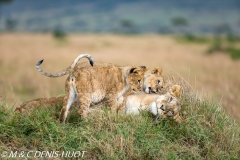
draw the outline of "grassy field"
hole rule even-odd
[[[210,45],[209,43],[186,43],[169,36],[147,35],[135,35],[131,36],[121,35],[94,35],[88,34],[68,35],[65,40],[57,40],[50,34],[23,34],[0,34],[0,74],[1,72],[0,85],[1,89],[0,94],[7,104],[11,106],[20,104],[21,102],[40,97],[49,97],[64,94],[64,84],[66,77],[62,77],[54,79],[42,76],[35,68],[35,63],[41,59],[45,59],[42,68],[47,71],[52,72],[57,72],[69,66],[75,57],[82,53],[88,53],[92,55],[96,61],[108,62],[123,65],[145,65],[151,68],[158,66],[163,68],[163,75],[174,75],[183,77],[192,86],[194,90],[198,92],[199,97],[206,96],[217,103],[222,104],[228,114],[240,120],[240,98],[238,95],[240,87],[240,76],[238,76],[240,65],[240,61],[233,61],[229,56],[220,52],[217,54],[205,55]]]
[[[69,35],[63,40],[57,40],[49,34],[6,34],[0,34],[0,71],[1,75],[0,82],[1,91],[0,116],[0,152],[20,151],[87,151],[82,159],[240,159],[240,126],[232,117],[240,121],[240,99],[238,93],[240,86],[240,78],[238,74],[240,66],[240,61],[233,61],[228,55],[221,53],[206,55],[209,44],[205,43],[198,44],[181,42],[170,36],[148,35],[93,35],[89,34]],[[182,114],[184,122],[181,126],[171,120],[155,121],[147,113],[143,113],[139,116],[135,116],[120,114],[111,114],[107,112],[93,114],[82,121],[74,110],[70,114],[66,125],[59,124],[58,117],[61,106],[54,106],[47,109],[34,110],[27,115],[13,115],[12,112],[15,106],[23,102],[34,98],[55,96],[64,94],[64,82],[66,77],[52,79],[41,75],[35,68],[35,62],[45,58],[42,68],[50,72],[57,72],[69,66],[74,58],[81,53],[90,53],[96,61],[108,62],[123,65],[146,65],[151,69],[157,66],[162,67],[164,76],[166,80],[174,76],[174,82],[183,86],[183,95],[181,96]]]

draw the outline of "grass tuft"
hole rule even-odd
[[[207,43],[211,40],[209,38],[202,36],[191,34],[186,34],[181,36],[176,37],[176,39],[180,42],[197,43]]]

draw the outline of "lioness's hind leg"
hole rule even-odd
[[[72,104],[76,101],[76,96],[77,98],[75,90],[72,85],[71,87],[70,85],[70,89],[69,92],[64,98],[63,108],[61,110],[60,117],[60,121],[61,123],[65,123],[66,118],[68,113],[68,111]]]

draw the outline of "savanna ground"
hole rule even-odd
[[[1,56],[0,67],[1,76],[0,81],[2,101],[0,105],[0,152],[7,151],[88,151],[83,159],[240,159],[240,133],[239,124],[223,112],[221,104],[230,116],[240,120],[240,99],[237,95],[240,87],[240,78],[237,74],[240,67],[240,62],[232,60],[228,55],[221,53],[206,55],[206,51],[209,47],[209,43],[187,43],[170,36],[148,35],[94,35],[90,34],[68,35],[64,40],[58,40],[49,34],[25,34],[0,34],[0,41]],[[90,53],[95,60],[123,65],[146,65],[151,69],[157,66],[162,67],[165,80],[182,85],[184,94],[180,97],[182,108],[183,124],[179,125],[172,120],[163,120],[157,123],[148,113],[144,112],[139,116],[120,114],[110,114],[103,106],[103,113],[94,113],[83,120],[78,116],[75,108],[69,115],[67,125],[60,125],[58,118],[61,106],[53,106],[46,109],[34,110],[27,115],[13,114],[13,107],[23,102],[34,98],[55,96],[64,94],[64,82],[66,77],[52,79],[41,75],[35,68],[35,63],[44,58],[43,69],[50,72],[57,72],[70,65],[74,58],[81,53]]]
[[[228,114],[240,120],[240,97],[238,96],[240,88],[240,78],[239,73],[240,65],[240,61],[233,60],[227,55],[220,52],[210,55],[205,55],[210,43],[190,43],[182,42],[170,36],[146,35],[136,35],[132,36],[118,35],[101,35],[85,34],[69,35],[63,40],[57,40],[50,34],[0,34],[0,74],[1,72],[0,85],[1,89],[0,94],[5,101],[10,105],[17,105],[25,101],[40,97],[49,97],[64,94],[64,83],[67,76],[53,79],[40,75],[35,68],[35,63],[41,59],[45,59],[42,68],[47,71],[52,72],[57,72],[69,66],[75,57],[82,53],[90,53],[96,61],[107,62],[122,65],[145,65],[151,68],[158,66],[163,68],[163,75],[175,75],[183,77],[199,94],[199,96],[206,96],[217,103],[221,103]]]

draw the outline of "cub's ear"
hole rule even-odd
[[[140,66],[140,67],[143,72],[147,72],[149,69],[145,66]]]
[[[130,74],[135,72],[136,68],[131,68],[130,70]]]
[[[157,67],[153,69],[151,73],[154,74],[159,75],[157,76],[161,76],[163,71],[162,70],[160,67]]]
[[[139,68],[131,68],[130,70],[130,74],[139,74],[141,72]]]
[[[173,85],[169,90],[169,92],[172,96],[179,97],[181,93],[181,86],[177,85]]]

